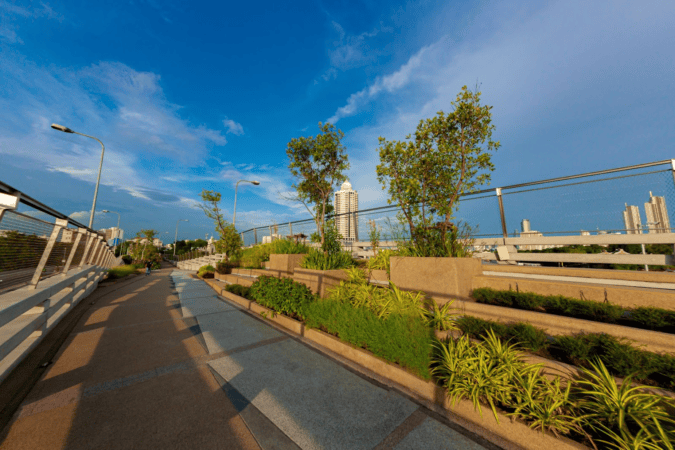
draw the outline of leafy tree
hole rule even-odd
[[[214,220],[216,231],[221,238],[215,244],[217,253],[226,253],[225,261],[228,261],[233,256],[240,251],[242,244],[241,236],[237,232],[233,224],[225,221],[221,210],[218,205],[221,199],[221,194],[215,191],[203,190],[201,196],[203,202],[200,206],[206,216]]]
[[[452,104],[454,110],[447,114],[440,110],[434,118],[421,120],[412,139],[409,134],[404,141],[388,141],[380,136],[380,163],[377,167],[377,177],[385,190],[388,186],[389,203],[398,203],[405,221],[409,227],[412,243],[420,256],[457,256],[457,239],[461,232],[451,221],[462,194],[473,191],[475,187],[490,180],[490,172],[494,170],[489,151],[497,151],[501,143],[492,141],[491,106],[480,106],[480,91],[471,92],[465,85]]]
[[[157,249],[153,244],[153,240],[157,235],[159,231],[152,229],[143,229],[137,232],[135,237],[139,240],[131,246],[130,254],[135,261],[144,261],[149,260],[158,262],[162,259]]]
[[[319,122],[320,133],[314,137],[307,137],[293,138],[287,145],[287,154],[290,160],[289,166],[290,172],[299,180],[292,186],[297,192],[296,199],[305,205],[315,221],[322,246],[324,246],[326,226],[326,216],[329,212],[330,199],[337,185],[345,181],[346,177],[343,172],[350,167],[344,146],[340,143],[344,133],[329,123],[323,124]],[[315,205],[311,209],[308,204]]]

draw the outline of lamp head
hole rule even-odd
[[[260,182],[258,181],[252,181],[251,183],[255,185],[260,185]]]
[[[107,210],[102,210],[103,213],[108,213],[111,211]]]
[[[53,129],[64,132],[69,133],[74,133],[74,131],[64,126],[56,124],[53,123],[51,126]]]

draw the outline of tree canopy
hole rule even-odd
[[[455,253],[456,246],[447,247],[448,239],[456,240],[458,229],[451,221],[458,205],[460,196],[473,191],[475,187],[490,181],[490,172],[494,170],[490,152],[498,150],[500,143],[491,140],[494,127],[491,122],[491,106],[480,106],[480,93],[477,89],[472,92],[464,85],[452,105],[455,109],[451,113],[438,112],[434,118],[420,120],[413,137],[409,134],[404,141],[387,141],[384,137],[379,138],[380,163],[377,167],[377,176],[384,189],[388,189],[389,197],[388,202],[398,204],[408,225],[412,242],[424,256],[440,256],[444,253]]]
[[[220,238],[215,244],[217,253],[226,253],[226,260],[228,260],[238,252],[242,246],[242,241],[240,235],[238,234],[234,225],[225,221],[222,212],[219,206],[221,199],[221,194],[215,191],[203,190],[201,196],[203,203],[199,205],[206,215],[206,216],[214,220],[215,228]]]
[[[297,180],[293,187],[297,192],[297,200],[303,203],[313,217],[317,226],[317,231],[320,235],[322,247],[325,240],[325,228],[326,215],[329,211],[330,199],[337,185],[347,180],[344,172],[350,168],[345,148],[341,143],[344,133],[329,123],[323,124],[319,122],[320,133],[316,136],[293,138],[287,145],[287,154],[290,160],[289,167],[292,174]],[[314,206],[309,208],[308,204]]]

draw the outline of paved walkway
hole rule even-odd
[[[181,448],[248,449],[482,449],[495,447],[471,440],[466,433],[405,396],[365,378],[293,337],[216,296],[209,286],[181,271],[166,268],[145,277],[119,281],[121,287],[101,298],[85,313],[54,359],[53,363],[29,394],[2,435],[1,449]]]

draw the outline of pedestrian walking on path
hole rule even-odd
[[[146,266],[146,270],[145,274],[146,276],[150,275],[152,264],[153,264],[152,261],[147,261],[145,265]]]

